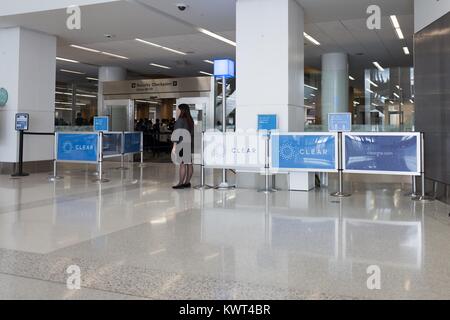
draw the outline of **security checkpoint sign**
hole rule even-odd
[[[79,162],[83,162],[96,163],[98,160],[98,143],[99,135],[96,133],[79,134],[71,133],[57,133],[57,161]]]
[[[411,175],[420,175],[421,167],[421,156],[420,133],[344,133],[343,157],[344,163],[344,171],[349,172],[360,173]]]
[[[352,130],[352,114],[350,113],[332,113],[328,114],[328,131],[333,132],[348,132]]]
[[[259,114],[258,117],[258,130],[265,130],[269,131],[273,130],[277,130],[278,127],[277,122],[277,115],[275,114]]]
[[[16,131],[27,131],[29,128],[29,114],[25,113],[17,113],[15,117],[15,127]]]
[[[275,134],[271,136],[272,152],[272,167],[275,169],[291,171],[320,172],[336,172],[338,168],[338,155],[337,134],[323,133],[290,133],[288,134]]]

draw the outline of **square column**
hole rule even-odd
[[[276,114],[278,118],[278,124],[281,132],[297,132],[304,131],[305,119],[304,94],[304,10],[296,0],[237,0],[237,42],[236,61],[237,65],[236,124],[237,130],[257,129],[257,114]],[[292,173],[286,182],[286,176],[277,177],[277,187],[283,189],[308,190],[313,187],[310,173]],[[239,187],[250,187],[261,186],[260,177],[253,175],[253,180],[249,174],[239,174],[237,181]]]
[[[1,60],[0,67],[0,87],[4,87],[9,93],[9,98],[6,106],[0,108],[0,162],[5,173],[9,173],[13,168],[14,164],[18,162],[19,136],[15,129],[15,113],[30,113],[30,132],[54,132],[55,93],[56,71],[56,37],[26,29],[18,27],[14,28],[0,29],[0,56]],[[54,156],[54,138],[50,136],[26,136],[24,140],[24,162],[37,162],[53,160]],[[45,165],[42,170],[49,170]]]

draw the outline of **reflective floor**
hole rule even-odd
[[[217,191],[213,190],[174,190],[170,188],[176,179],[176,172],[171,164],[149,164],[144,168],[130,166],[128,171],[117,170],[110,163],[106,173],[111,182],[100,185],[92,182],[93,173],[74,167],[63,167],[64,181],[49,183],[46,174],[37,174],[15,181],[6,176],[0,176],[0,299],[374,299],[450,299],[450,207],[438,201],[424,204],[411,201],[405,194],[410,186],[401,179],[386,183],[379,179],[354,180],[347,183],[353,194],[350,198],[340,200],[327,195],[335,189],[333,180],[329,187],[311,192],[279,192],[267,195],[250,190]],[[68,290],[66,283],[69,275],[66,271],[70,265],[79,266],[81,271],[81,290]],[[374,284],[367,268],[380,271],[380,290],[370,290],[367,283]]]

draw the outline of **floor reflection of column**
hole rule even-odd
[[[263,194],[265,194],[265,241],[268,246],[271,246],[271,232],[270,227],[271,221],[270,202],[269,196],[272,194],[267,192]]]
[[[102,220],[102,183],[98,183],[98,188],[97,207],[97,230],[98,232],[101,228]]]

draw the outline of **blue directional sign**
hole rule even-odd
[[[124,143],[123,147],[124,149],[123,153],[126,154],[135,153],[139,153],[141,150],[141,133],[139,132],[134,132],[132,133],[128,132],[124,134]]]
[[[15,125],[16,131],[27,131],[29,128],[29,114],[25,113],[17,113],[15,117]]]
[[[278,128],[277,123],[277,115],[273,114],[261,114],[259,115],[258,116],[258,130],[266,130],[270,131],[271,130],[275,130]]]
[[[94,133],[81,134],[65,133],[57,133],[57,160],[60,161],[87,162],[98,162],[98,134]]]
[[[98,132],[102,132],[109,131],[109,117],[94,117],[94,131]]]
[[[331,113],[329,114],[328,115],[328,128],[330,132],[346,132],[351,131],[352,127],[352,114],[350,113]]]
[[[413,175],[420,175],[420,134],[398,134],[394,135],[390,134],[345,134],[344,145],[344,171],[363,173],[381,173]]]
[[[322,135],[316,134],[312,135],[302,134],[281,134],[272,136],[272,168],[319,172],[326,172],[337,171],[337,139],[335,134],[328,134]]]

